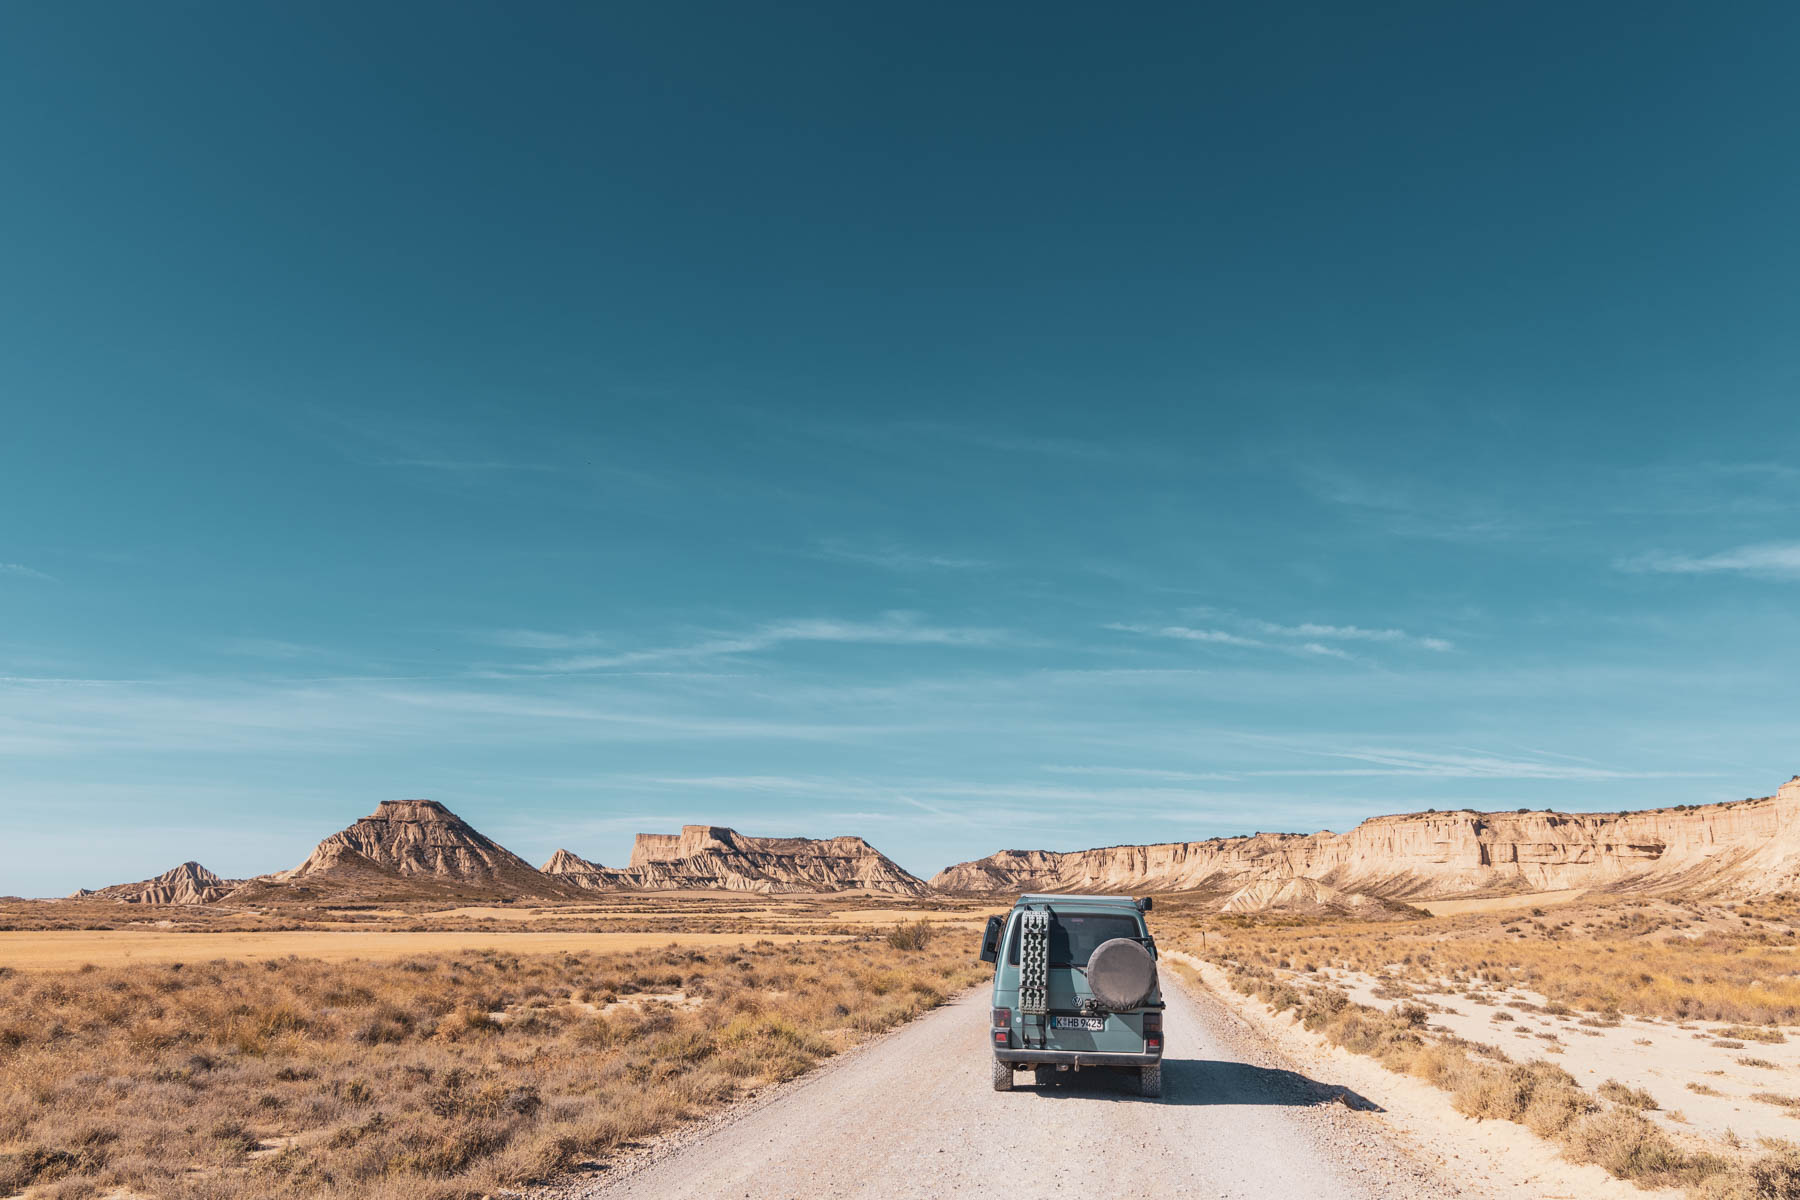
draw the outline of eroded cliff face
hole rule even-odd
[[[1800,888],[1800,776],[1769,797],[1723,804],[1611,814],[1441,812],[1371,818],[1346,833],[1274,834],[1069,852],[1007,851],[947,868],[930,881],[935,889],[963,892],[1054,891],[1235,891],[1254,881],[1309,877],[1342,891],[1402,900],[1597,887],[1625,890],[1675,890],[1724,896],[1763,895]]]
[[[375,812],[322,841],[304,863],[271,879],[278,882],[293,882],[316,876],[367,876],[371,871],[408,879],[524,896],[555,896],[568,892],[567,886],[536,870],[518,856],[479,832],[438,802],[421,799],[381,801]]]
[[[838,837],[826,839],[748,837],[726,827],[688,825],[678,834],[638,834],[628,866],[623,871],[600,868],[557,875],[587,889],[720,890],[766,893],[822,892],[860,890],[905,895],[923,895],[927,886],[859,837]],[[551,872],[555,859],[544,868]]]

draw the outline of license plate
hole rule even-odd
[[[1106,1025],[1105,1018],[1078,1016],[1057,1016],[1051,1018],[1051,1028],[1097,1032],[1104,1032]]]

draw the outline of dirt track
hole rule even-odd
[[[1170,990],[1163,1097],[1159,1102],[1137,1098],[1126,1081],[1091,1072],[1041,1093],[1024,1081],[1010,1094],[990,1090],[984,988],[796,1083],[613,1167],[602,1179],[560,1193],[574,1200],[624,1200],[947,1197],[1203,1197],[1403,1200],[1464,1194],[1397,1147],[1358,1097],[1292,1072],[1203,995]]]

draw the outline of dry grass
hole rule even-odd
[[[70,1200],[124,1187],[173,1200],[217,1200],[242,1196],[468,1200],[510,1185],[545,1179],[763,1084],[792,1077],[845,1046],[908,1019],[986,975],[960,941],[896,950],[878,935],[852,941],[524,956],[490,952],[336,964],[305,960],[144,965],[32,974],[0,971],[0,1195],[36,1183],[38,1195]]]
[[[331,962],[398,960],[433,954],[495,952],[524,955],[587,950],[626,952],[672,944],[707,949],[742,946],[760,937],[779,942],[847,934],[739,933],[642,931],[594,933],[466,930],[425,932],[308,930],[294,931],[197,933],[134,930],[106,931],[0,932],[0,963],[18,970],[64,970],[89,965],[161,964],[226,959],[245,961],[276,961],[296,957]]]
[[[1295,1010],[1303,1026],[1334,1044],[1377,1059],[1389,1070],[1414,1076],[1451,1093],[1454,1110],[1474,1119],[1503,1119],[1523,1125],[1541,1137],[1558,1142],[1572,1161],[1598,1164],[1613,1175],[1648,1188],[1683,1187],[1699,1200],[1800,1200],[1800,1149],[1780,1143],[1758,1158],[1746,1160],[1683,1149],[1640,1111],[1657,1105],[1647,1093],[1609,1081],[1591,1096],[1566,1071],[1544,1060],[1514,1065],[1497,1049],[1428,1033],[1430,1013],[1420,1005],[1402,1004],[1390,1011],[1353,1003],[1339,988],[1286,981],[1269,967],[1227,961],[1229,980],[1235,989],[1263,1000],[1275,1011]],[[1756,1098],[1785,1103],[1787,1098],[1771,1095]]]
[[[1800,903],[1787,899],[1729,908],[1696,902],[1615,898],[1562,906],[1539,918],[1518,912],[1484,913],[1401,922],[1297,921],[1219,918],[1174,900],[1163,907],[1187,916],[1193,933],[1207,932],[1205,946],[1192,934],[1181,943],[1204,957],[1299,970],[1310,964],[1362,971],[1391,980],[1524,987],[1570,1009],[1674,1019],[1735,1022],[1727,1038],[1776,1042],[1784,1036],[1768,1026],[1800,1023]]]
[[[59,930],[242,933],[330,930],[407,932],[668,933],[700,934],[855,933],[899,920],[980,921],[995,905],[971,899],[924,898],[855,893],[784,894],[777,896],[719,892],[637,893],[594,893],[591,899],[561,903],[514,901],[473,904],[458,900],[368,901],[282,898],[280,902],[156,906],[100,900],[24,900],[0,897],[0,932],[39,932]]]
[[[1791,1109],[1800,1109],[1800,1096],[1766,1092],[1758,1092],[1753,1094],[1751,1098],[1761,1102]]]

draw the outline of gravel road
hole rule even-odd
[[[1364,1099],[1287,1070],[1255,1035],[1203,994],[1176,990],[1165,973],[1168,1046],[1161,1100],[1139,1099],[1127,1079],[1091,1072],[1040,1092],[1023,1072],[1011,1094],[990,1090],[985,988],[977,990],[801,1080],[680,1134],[562,1194],[572,1200],[683,1200],[939,1197],[1195,1197],[1420,1200],[1464,1194],[1397,1146]]]

